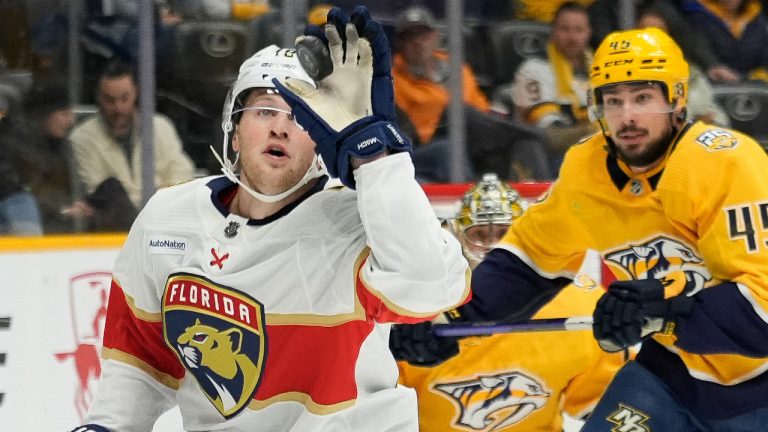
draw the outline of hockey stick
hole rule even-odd
[[[548,331],[568,331],[591,330],[593,321],[591,316],[579,316],[567,318],[533,319],[514,322],[479,322],[467,323],[433,324],[433,330],[436,336],[453,337],[460,337],[490,335],[501,333],[522,333]]]
[[[510,322],[497,321],[493,322],[476,322],[441,324],[433,324],[432,328],[436,336],[459,337],[489,335],[501,333],[520,333],[550,331],[568,331],[591,330],[593,323],[593,316],[576,316],[565,318],[533,319]],[[580,268],[573,279],[573,285],[584,290],[603,289],[617,278],[603,260],[600,254],[594,250],[587,250]]]

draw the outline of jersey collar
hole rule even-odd
[[[211,202],[221,215],[225,218],[230,215],[228,207],[236,192],[238,185],[230,180],[225,176],[219,176],[209,181],[206,185],[211,191],[210,198]],[[323,190],[328,180],[328,176],[321,176],[314,186],[303,195],[293,202],[285,206],[273,215],[263,219],[249,219],[248,225],[265,225],[289,213],[302,202],[316,193]]]

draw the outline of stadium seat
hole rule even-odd
[[[254,52],[254,39],[249,31],[248,25],[239,22],[219,21],[186,21],[178,24],[176,31],[175,50],[174,76],[187,97],[194,101],[221,107],[229,85],[236,79],[241,63]]]
[[[760,142],[764,147],[768,146],[768,85],[762,82],[746,82],[734,84],[718,84],[713,86],[716,101],[724,108],[730,119],[732,128],[748,134]]]
[[[536,56],[543,56],[546,52],[546,46],[549,35],[549,25],[533,21],[513,20],[491,24],[488,34],[493,55],[494,71],[493,78],[495,86],[511,82],[517,68],[525,59]]]

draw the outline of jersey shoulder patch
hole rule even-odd
[[[694,141],[698,144],[705,148],[706,151],[711,152],[722,150],[728,150],[735,149],[739,144],[739,138],[731,131],[716,127],[711,127],[706,129],[697,136]]]

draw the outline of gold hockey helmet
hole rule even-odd
[[[500,240],[514,219],[518,218],[527,209],[527,204],[515,189],[508,186],[500,180],[496,174],[483,174],[482,180],[465,193],[459,214],[455,221],[455,230],[464,247],[465,253],[475,260],[481,260],[492,246]]]
[[[589,95],[590,115],[593,120],[603,120],[603,112],[600,90],[606,86],[631,82],[654,82],[663,84],[670,106],[669,112],[676,111],[686,106],[688,91],[689,67],[681,50],[674,40],[661,29],[650,28],[614,32],[608,35],[599,46],[594,56],[589,77]]]

